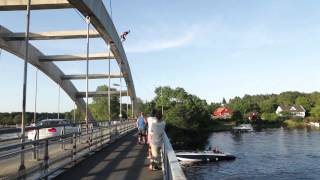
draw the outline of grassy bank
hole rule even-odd
[[[306,123],[301,119],[302,120],[298,119],[287,119],[289,120],[285,120],[283,123],[283,127],[284,126],[288,128],[302,128],[306,127]]]

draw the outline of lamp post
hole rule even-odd
[[[60,119],[60,86],[59,84],[58,95],[58,111],[57,118]]]
[[[28,0],[27,3],[27,8],[26,23],[25,42],[25,57],[23,73],[23,85],[22,106],[21,125],[21,148],[20,159],[19,174],[23,174],[25,171],[25,156],[24,152],[25,148],[24,141],[25,143],[25,125],[26,105],[26,101],[27,83],[27,79],[28,65],[29,57],[28,53],[29,43],[29,39],[30,19],[30,12],[31,0]]]
[[[121,87],[120,88],[119,95],[120,95],[119,102],[120,106],[119,104],[119,117],[121,122],[122,114],[122,94],[121,93],[122,89],[121,82],[121,77],[120,79],[120,84],[115,83],[112,85],[117,86]]]
[[[163,105],[163,99],[162,86],[161,88],[161,102],[162,114],[162,116],[164,112]]]
[[[111,74],[110,75],[111,71],[111,62],[109,59],[108,64],[108,119],[110,124],[111,122],[111,109],[110,105],[111,101],[111,93],[110,95],[111,87],[111,76],[110,78]],[[113,43],[109,42],[108,50],[109,56],[110,58],[111,50],[111,44]]]
[[[34,106],[34,123],[33,121],[34,125],[36,123],[37,113],[36,115],[37,111],[37,98],[38,84],[38,68],[36,71],[35,89],[35,93]]]
[[[131,98],[131,107],[132,115],[132,119],[134,119],[134,100],[135,99]]]
[[[73,117],[74,125],[76,122],[76,103],[74,103]]]
[[[86,127],[87,135],[88,133],[88,104],[89,103],[88,100],[89,82],[89,76],[88,78],[89,72],[89,59],[90,51],[89,53],[90,47],[90,36],[89,38],[90,32],[90,26],[91,22],[90,21],[90,17],[88,16],[86,17],[87,29],[87,36],[86,40],[87,38],[86,47],[86,104],[85,113]]]
[[[127,111],[127,119],[129,119],[129,114],[128,116],[129,112],[129,104],[128,106],[129,103],[127,101],[127,108],[126,106],[127,110],[126,113]],[[127,97],[129,97],[129,92],[127,87]]]

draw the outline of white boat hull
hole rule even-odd
[[[210,151],[206,151],[202,152],[177,152],[176,155],[178,160],[184,162],[208,162],[226,160],[234,160],[235,158],[235,156],[229,154],[221,153],[214,153]]]

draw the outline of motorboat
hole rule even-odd
[[[234,160],[236,157],[230,154],[214,150],[206,150],[208,151],[190,152],[176,152],[176,156],[179,161],[186,162],[210,162],[228,160]]]
[[[234,130],[232,131],[239,132],[252,132],[253,130],[253,128],[251,124],[241,124],[238,126],[236,126],[232,128]]]

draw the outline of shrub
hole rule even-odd
[[[278,119],[280,119],[276,113],[264,113],[261,115],[261,119],[264,121],[271,122],[276,122],[280,120]]]

